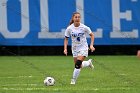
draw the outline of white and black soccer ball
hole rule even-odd
[[[47,86],[53,86],[55,83],[55,79],[52,77],[46,77],[44,80],[44,84]]]

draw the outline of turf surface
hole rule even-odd
[[[74,65],[73,62],[73,58],[70,56],[0,56],[0,93],[140,93],[140,59],[135,56],[91,56],[88,58],[92,58],[96,61],[92,64],[94,64],[95,68],[96,69],[92,70],[89,68],[83,68],[77,81],[76,85],[70,85],[70,81],[72,74]],[[43,81],[46,76],[51,76],[55,78],[56,82],[55,86],[44,86]]]

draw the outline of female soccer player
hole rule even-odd
[[[71,80],[71,83],[69,84],[75,84],[78,77],[80,73],[81,68],[86,67],[94,68],[94,66],[92,64],[92,59],[87,60],[89,61],[84,61],[84,60],[88,55],[88,44],[86,38],[86,34],[89,34],[91,38],[90,49],[92,53],[95,49],[93,46],[94,42],[94,35],[91,30],[90,28],[85,25],[81,23],[80,22],[80,17],[81,19],[80,15],[81,16],[79,12],[74,12],[71,19],[70,24],[67,28],[65,32],[64,47],[64,54],[67,55],[67,48],[68,42],[68,38],[71,37],[72,41],[72,52],[74,60],[75,66],[75,68],[73,72],[73,76]]]

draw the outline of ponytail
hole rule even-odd
[[[72,17],[69,23],[69,25],[73,24],[74,23],[73,18],[74,17]]]

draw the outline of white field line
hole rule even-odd
[[[0,78],[28,78],[37,77],[35,76],[30,75],[28,76],[13,76],[1,77]]]
[[[4,87],[11,86],[39,86],[39,84],[3,84],[5,85],[0,85]],[[41,87],[43,85],[42,83]]]
[[[122,76],[127,76],[128,74],[120,73],[122,74],[118,74]]]
[[[128,76],[132,74],[125,73],[119,73],[118,75],[124,76]],[[140,73],[136,73],[134,74],[133,75],[139,76],[140,74]]]
[[[137,89],[137,88],[123,87],[119,87],[117,88],[96,88],[86,89],[82,89],[84,91],[88,91],[86,90],[90,91],[88,90],[94,91],[103,90],[107,91],[114,90],[128,90]],[[34,90],[48,90],[47,86],[45,89],[45,87],[43,88],[10,88],[4,87],[0,89],[5,90],[25,90],[29,91]],[[69,89],[57,88],[53,87],[55,88],[51,90],[58,91],[56,90],[66,91],[64,90],[68,91],[66,90],[72,90],[76,91],[77,90],[81,90],[81,89],[71,89],[67,88]]]
[[[0,78],[6,78],[4,79],[9,78],[26,78],[39,77],[43,77],[41,76],[34,76],[30,75],[28,76],[24,75],[26,76],[22,75],[24,76],[10,76],[4,77],[0,76]],[[121,73],[117,75],[124,76],[128,76],[130,74]],[[140,74],[134,74],[132,75],[140,76]],[[67,76],[69,75],[64,75]]]

